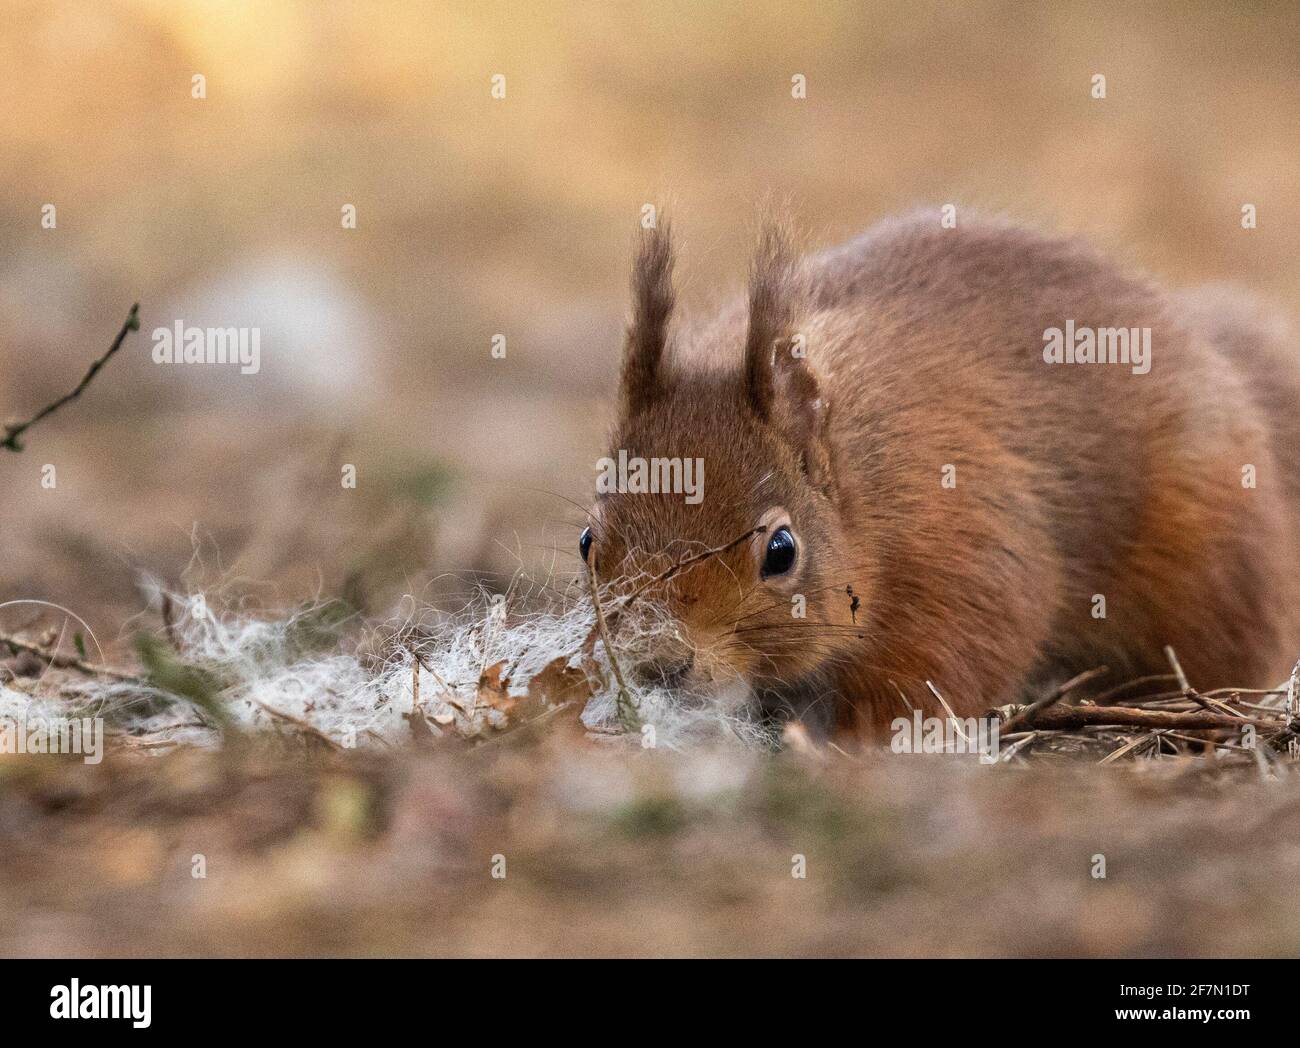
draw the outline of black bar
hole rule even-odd
[[[133,1036],[275,1033],[342,1036],[406,1028],[427,1038],[493,1036],[504,1024],[519,1022],[538,1032],[620,1040],[629,1020],[678,1035],[691,1030],[691,1016],[709,1017],[711,1027],[723,1020],[732,1032],[816,1031],[825,1021],[851,1022],[866,1040],[886,1022],[927,1034],[997,1028],[1065,1032],[1204,1028],[1220,1035],[1290,1023],[1293,1011],[1289,991],[1300,971],[1297,961],[1219,959],[1067,960],[630,961],[410,960],[43,960],[4,961],[5,1032],[62,1033],[92,1038],[111,1030]],[[68,998],[75,978],[82,1009],[144,1000],[143,987],[149,987],[147,1026],[142,1025],[142,1006],[119,1018],[52,1017]],[[115,989],[105,996],[99,987],[136,987],[134,999]]]

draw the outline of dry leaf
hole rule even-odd
[[[509,695],[508,689],[502,678],[505,662],[498,662],[482,672],[478,684],[477,705],[493,709],[508,715],[516,704],[516,700]]]
[[[527,701],[544,706],[553,706],[572,701],[580,701],[585,704],[592,696],[593,692],[588,674],[580,668],[568,665],[568,658],[563,656],[549,662],[529,683]]]

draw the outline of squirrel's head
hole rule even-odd
[[[751,277],[747,321],[721,337],[734,343],[734,366],[714,369],[673,365],[673,251],[667,227],[644,233],[633,272],[633,306],[622,368],[619,415],[608,457],[598,462],[597,497],[578,549],[601,585],[644,595],[669,612],[679,641],[635,669],[644,683],[662,682],[737,694],[732,685],[745,684],[747,693],[783,691],[823,670],[859,636],[852,572],[847,572],[828,429],[831,408],[807,359],[806,340],[796,328],[804,297],[798,268],[775,228],[764,233]]]

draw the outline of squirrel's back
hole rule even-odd
[[[1239,297],[1171,294],[1119,268],[1079,240],[1048,237],[997,220],[976,220],[945,230],[932,212],[886,222],[846,245],[809,260],[808,358],[832,404],[831,431],[843,515],[858,524],[858,560],[876,565],[878,662],[912,678],[939,673],[932,652],[978,652],[989,668],[970,675],[957,657],[949,688],[995,701],[1017,696],[988,693],[997,679],[1032,683],[1105,664],[1118,674],[1161,670],[1167,644],[1203,686],[1273,684],[1300,652],[1300,639],[1285,588],[1296,576],[1300,523],[1300,368],[1260,313]],[[1129,339],[1129,360],[1048,362],[1052,332],[1083,338]]]

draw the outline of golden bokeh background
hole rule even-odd
[[[812,3],[433,3],[164,0],[3,0],[0,28],[0,415],[23,418],[68,388],[107,345],[132,301],[141,301],[143,327],[80,400],[31,430],[23,454],[0,452],[0,599],[39,598],[73,606],[108,637],[147,605],[140,582],[229,585],[271,604],[336,593],[375,613],[406,591],[437,598],[451,573],[502,587],[512,571],[567,573],[584,498],[611,414],[631,240],[644,203],[669,208],[682,241],[682,302],[691,312],[707,309],[743,281],[755,219],[768,201],[788,203],[810,245],[829,245],[897,209],[953,201],[1092,236],[1112,253],[1173,283],[1237,281],[1295,313],[1300,304],[1299,9],[1294,4]],[[262,329],[262,372],[152,363],[149,331],[176,322]],[[1257,205],[1258,229],[1241,229],[1242,204]],[[342,464],[357,465],[358,489],[341,488]],[[57,206],[57,229],[41,228],[41,207]],[[791,98],[792,75],[807,77],[807,98]],[[506,99],[491,98],[492,75],[506,76]],[[343,205],[356,206],[357,229],[341,228]],[[1106,75],[1107,98],[1090,97],[1095,73]],[[507,336],[506,360],[490,356],[496,333]],[[56,466],[57,488],[41,488],[43,465]],[[191,98],[193,75],[206,77],[206,99]]]

